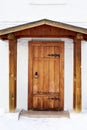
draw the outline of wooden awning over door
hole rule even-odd
[[[49,20],[43,19],[44,20],[37,21],[22,25],[1,30],[0,31],[0,38],[3,40],[9,40],[9,67],[10,65],[9,72],[9,92],[10,110],[13,111],[16,107],[16,85],[17,79],[16,81],[17,69],[17,39],[22,38],[57,38],[68,38],[73,39],[74,47],[74,88],[74,109],[77,111],[81,111],[81,40],[87,40],[87,29],[82,28],[62,23]]]

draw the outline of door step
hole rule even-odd
[[[31,118],[65,118],[63,117],[69,118],[70,116],[69,112],[67,111],[36,111],[28,110],[30,111],[22,110],[21,109],[20,116],[23,116]]]

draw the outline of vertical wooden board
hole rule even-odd
[[[54,69],[55,81],[54,79],[55,85],[55,92],[58,92],[59,94],[60,88],[60,57],[58,57],[54,62]]]
[[[59,96],[54,96],[57,98],[54,102],[54,106],[55,110],[59,110],[60,107],[60,103]]]
[[[60,46],[55,46],[54,49],[54,53],[56,54],[60,54]]]
[[[56,65],[54,65],[55,79],[55,92],[59,92],[60,82],[60,78],[59,80],[60,76],[60,46],[55,46],[54,49],[55,54],[59,54],[59,56],[55,57],[55,63],[54,64]]]
[[[55,101],[50,99],[55,97],[50,95],[49,98],[49,103],[48,101],[49,105],[49,109],[52,110],[54,109],[54,105]]]
[[[43,98],[40,96],[36,97],[38,98],[37,108],[38,110],[42,110],[43,108]]]
[[[44,56],[45,58],[49,58],[48,54],[50,54],[50,47],[49,46],[45,46],[44,49]]]
[[[39,105],[40,110],[43,110],[43,105],[44,97],[42,96],[39,97],[40,107]]]
[[[50,60],[50,64],[49,68],[50,66],[49,79],[49,92],[55,92],[55,88],[54,77],[54,60]]]
[[[46,96],[45,94],[43,104],[44,110],[49,110],[49,102],[47,94]]]
[[[38,74],[39,76],[38,80],[39,78],[39,86],[38,90],[39,92],[43,92],[43,59],[41,60],[39,60],[39,69]]]
[[[37,107],[37,102],[38,104],[37,97],[35,96],[33,96],[33,109],[36,109]]]
[[[29,74],[28,79],[28,109],[32,109],[33,107],[33,97],[32,92],[33,94],[33,87],[32,89],[33,83],[33,50],[32,41],[30,42],[29,40],[28,48],[29,52],[28,50],[28,69],[29,67],[28,72],[28,76]]]
[[[49,68],[50,66],[49,75],[49,92],[54,92],[55,88],[54,77],[54,58],[50,56],[50,60],[49,63],[50,61],[50,65]],[[50,54],[54,54],[54,47],[50,47]]]
[[[44,67],[43,76],[44,74],[43,81],[43,92],[48,93],[49,91],[49,61],[50,60],[46,59],[44,61]]]
[[[55,53],[54,46],[50,46],[49,49],[50,54],[54,54]],[[51,56],[50,56],[50,58],[55,58]]]
[[[39,49],[38,53],[39,51],[39,57],[42,58],[44,57],[44,49],[43,51],[44,47],[42,46],[40,46]]]
[[[59,110],[60,106],[60,105],[58,100],[54,101],[54,108],[55,110]]]
[[[32,48],[33,52],[33,57],[39,57],[39,47],[37,46],[33,46],[33,50]]]
[[[38,59],[34,59],[36,60],[33,60],[33,94],[37,93],[38,91],[39,93],[39,76],[37,77],[36,78],[35,73],[39,71],[38,66],[39,68],[38,63]]]
[[[60,52],[61,52],[60,55],[60,109],[63,110],[64,106],[64,48],[63,44],[62,44]]]
[[[48,54],[50,53],[50,47],[48,46],[44,46],[44,60],[43,58],[44,62],[43,64],[44,64],[43,68],[44,66],[43,76],[44,74],[43,81],[44,79],[43,84],[43,92],[49,92],[49,59],[47,58],[49,58]]]

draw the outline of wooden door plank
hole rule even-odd
[[[44,56],[45,58],[49,58],[48,54],[50,54],[50,46],[43,46],[44,48]]]
[[[50,72],[49,83],[49,92],[55,92],[55,88],[54,77],[54,60],[50,60],[50,70],[49,74]]]
[[[43,58],[44,61],[43,66],[44,64],[43,68],[44,66],[43,76],[44,74],[43,81],[44,79],[43,84],[43,92],[49,92],[49,61],[48,57],[49,51],[49,47],[44,47],[44,60]]]
[[[38,80],[39,76],[37,75],[36,77],[35,73],[39,71],[38,66],[39,68],[38,63],[38,59],[34,60],[33,61],[33,94],[36,94],[39,90],[39,78]]]
[[[48,95],[47,95],[45,96],[44,97],[43,104],[44,110],[49,110],[49,104]]]
[[[60,110],[63,110],[64,108],[64,43],[61,43],[60,50]]]
[[[29,42],[28,45],[28,110],[32,109],[33,103],[33,101],[32,92],[33,94],[32,89],[33,83],[32,85],[33,72],[32,67],[33,69],[33,62],[32,64],[33,60],[33,52],[32,54],[33,50],[32,42]]]
[[[50,64],[50,67],[49,65],[50,69],[49,72],[50,70],[49,74],[50,72],[49,79],[49,84],[50,82],[49,87],[49,92],[54,92],[55,88],[54,79],[54,58],[50,56],[49,59],[50,57],[50,62],[49,60]],[[54,54],[54,47],[50,47],[50,54]]]
[[[39,48],[39,56],[40,58],[44,57],[44,48],[45,47],[41,46]]]
[[[39,79],[38,77],[39,81],[39,86],[38,90],[39,92],[43,92],[43,58],[41,61],[40,59],[38,63],[39,65],[39,69],[38,74],[39,72],[38,76],[39,74]]]
[[[54,69],[55,75],[54,73],[55,77],[55,92],[58,92],[59,94],[60,82],[60,47],[58,46],[59,47],[54,47],[55,54],[59,54],[59,56],[55,58],[56,60],[54,62]]]
[[[39,47],[38,46],[34,46],[33,49],[33,55],[34,59],[35,57],[39,57]]]
[[[35,109],[39,106],[37,106],[38,102],[38,98],[35,96],[33,96],[33,109]]]
[[[43,90],[44,92],[49,93],[49,60],[47,59],[48,60],[44,60],[44,85],[43,88],[44,86]]]
[[[55,77],[55,81],[54,79],[55,85],[55,92],[58,92],[59,94],[60,90],[60,59],[59,58],[56,60],[55,60],[54,64],[55,62],[54,66],[55,72],[54,70],[55,74],[54,72]]]

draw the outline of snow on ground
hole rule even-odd
[[[70,114],[70,118],[32,118],[24,117],[20,117],[19,121],[18,118],[18,113],[6,113],[1,116],[0,117],[0,130],[69,130],[67,129],[72,130],[79,130],[77,129],[81,130],[84,129],[82,130],[87,130],[87,113],[79,113],[81,114],[72,113]]]

